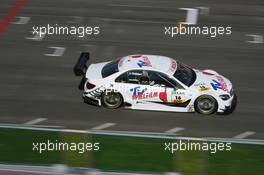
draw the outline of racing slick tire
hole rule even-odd
[[[102,103],[106,108],[113,109],[119,108],[123,103],[123,98],[121,94],[117,92],[110,92],[106,91],[102,94],[101,101],[102,99]]]
[[[201,114],[208,115],[210,115],[216,113],[216,112],[218,108],[218,104],[215,98],[209,95],[203,95],[199,97],[195,100],[194,106],[195,110],[196,111]]]

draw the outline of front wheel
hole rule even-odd
[[[203,95],[199,97],[198,97],[195,102],[194,106],[196,111],[201,114],[209,115],[215,113],[217,110],[218,106],[217,102],[214,97],[213,97],[209,95]]]
[[[116,92],[107,92],[107,91],[103,93],[102,96],[102,101],[103,105],[107,108],[114,109],[118,108],[122,105],[123,101],[123,98],[121,94]]]

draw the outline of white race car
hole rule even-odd
[[[112,109],[122,107],[133,109],[179,112],[192,112],[196,111],[202,114],[225,113],[230,113],[234,111],[236,104],[236,96],[233,89],[232,83],[225,77],[212,70],[199,70],[191,68],[180,62],[168,57],[153,55],[130,55],[111,61],[87,65],[89,58],[89,53],[82,53],[74,68],[75,75],[83,77],[79,87],[84,90],[83,97],[85,102],[107,107]]]

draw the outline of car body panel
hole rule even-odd
[[[168,57],[152,55],[131,55],[119,59],[118,64],[119,71],[107,77],[102,78],[102,70],[105,65],[111,62],[107,62],[92,64],[88,67],[86,74],[87,82],[94,84],[96,86],[91,89],[87,89],[86,84],[84,88],[84,96],[98,101],[98,104],[101,105],[100,97],[103,92],[108,91],[115,91],[120,93],[124,100],[125,108],[144,110],[171,111],[172,112],[195,112],[194,106],[195,100],[202,95],[209,95],[214,97],[218,104],[217,112],[224,112],[227,107],[231,106],[234,97],[232,83],[225,77],[212,70],[203,70],[192,69],[195,73],[196,79],[192,85],[188,86],[174,77],[173,75],[177,69],[178,63],[176,60]],[[122,75],[127,74],[127,78],[130,76],[129,72],[134,71],[136,77],[136,72],[141,70],[157,73],[157,75],[162,75],[164,79],[175,82],[178,85],[174,87],[168,87],[161,85],[156,86],[150,85],[144,85],[132,82],[132,83],[117,82],[117,79]],[[221,99],[219,96],[224,94],[230,95],[230,98],[226,100]]]

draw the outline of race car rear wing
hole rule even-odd
[[[77,62],[74,67],[74,72],[76,76],[81,76],[83,75],[84,77],[87,69],[87,61],[88,61],[90,57],[89,54],[90,56],[89,52],[82,52]]]

